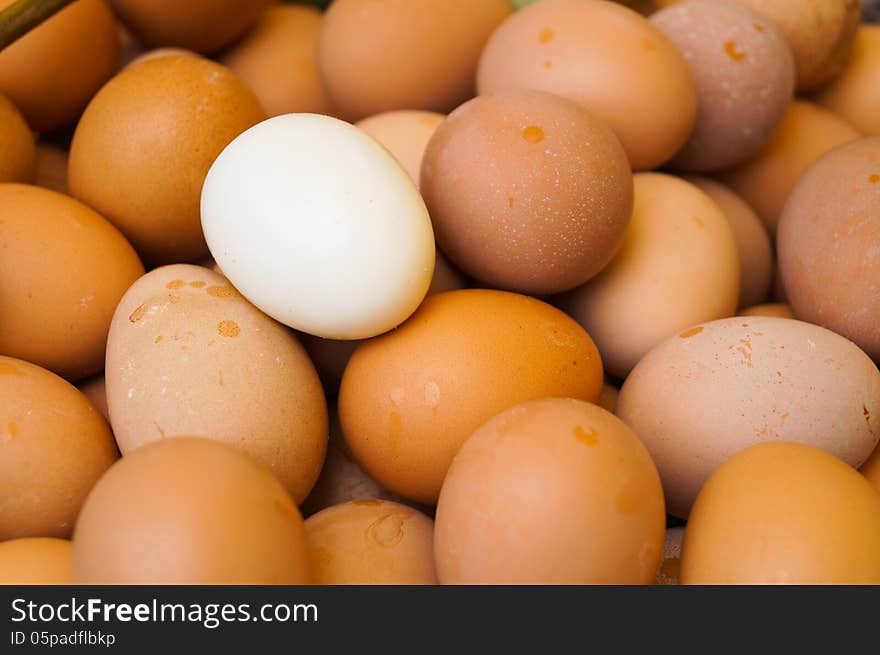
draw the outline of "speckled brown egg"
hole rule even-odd
[[[828,328],[851,339],[876,360],[880,361],[880,197],[880,136],[855,141],[832,150],[812,165],[799,179],[787,201],[780,221],[777,242],[781,272],[791,306],[799,318]]]
[[[110,223],[80,202],[55,192],[29,185],[3,184],[0,188],[0,282],[0,353],[21,358],[43,366],[73,381],[102,371],[107,335],[113,311],[128,286],[145,271],[133,248]]]
[[[428,299],[400,328],[359,345],[345,370],[339,394],[339,412],[344,435],[354,455],[368,473],[387,488],[408,499],[425,504],[435,503],[448,466],[460,446],[477,427],[499,412],[522,401],[555,396],[597,401],[602,385],[602,366],[595,346],[587,333],[571,319],[550,305],[528,297],[500,291],[471,289],[442,293]]]
[[[773,23],[733,0],[688,0],[657,12],[650,19],[680,50],[687,61],[697,89],[698,111],[695,127],[688,141],[671,162],[675,168],[690,171],[713,171],[739,163],[757,151],[779,123],[792,99],[795,80],[794,63],[790,48]]]
[[[269,116],[300,112],[333,114],[332,104],[321,83],[316,64],[316,44],[322,20],[321,13],[311,7],[278,3],[265,10],[254,27],[241,39],[221,55],[220,61],[236,73],[255,93]]]
[[[155,59],[130,68],[113,78],[92,100],[77,127],[70,150],[69,183],[72,194],[101,212],[126,235],[141,255],[152,264],[194,260],[208,253],[200,222],[200,192],[209,168],[222,149],[242,132],[266,117],[255,95],[227,68],[200,57],[178,56]]]
[[[303,585],[312,581],[305,528],[298,509],[279,481],[264,466],[230,446],[209,439],[179,438],[156,442],[125,456],[103,476],[87,499],[73,537],[72,577],[75,584],[146,584]]]
[[[63,126],[76,118],[94,94],[115,71],[120,47],[117,22],[104,0],[79,0],[62,10],[0,52],[0,92],[9,97],[22,113],[35,131],[44,132]],[[0,9],[10,6],[15,0],[0,0]]]
[[[666,174],[640,173],[634,176],[635,200],[632,220],[622,248],[611,262],[596,278],[559,299],[561,306],[585,328],[597,343],[606,371],[622,379],[650,349],[668,337],[702,320],[712,320],[733,315],[738,301],[740,272],[736,241],[727,218],[711,198],[689,182]]]
[[[465,273],[489,285],[536,295],[563,292],[588,281],[610,261],[622,242],[632,211],[632,176],[624,150],[610,129],[576,103],[554,95],[531,90],[481,96],[456,109],[436,131],[426,150],[421,172],[421,191],[431,215],[438,247]]]
[[[254,24],[263,9],[268,6],[272,0],[187,0],[183,2],[176,0],[110,0],[113,9],[139,42],[149,47],[177,46],[203,53],[210,53],[232,42]]]
[[[441,113],[411,110],[398,110],[375,115],[359,121],[357,125],[390,151],[418,186],[420,182],[420,172],[423,158],[430,139],[446,117]]]
[[[0,542],[0,585],[67,585],[71,583],[71,542],[65,539],[47,538],[24,538]]]
[[[789,305],[780,303],[769,303],[752,306],[739,311],[739,315],[744,316],[763,316],[781,318],[795,318],[794,314]]]
[[[680,585],[681,557],[681,550],[684,533],[684,527],[666,528],[665,539],[660,563],[658,566],[654,584],[659,585]]]
[[[36,155],[33,135],[23,117],[14,105],[5,97],[0,94],[0,183],[7,182],[31,182],[35,176],[36,162]]]
[[[220,274],[195,266],[182,264],[155,269],[136,282],[122,298],[111,323],[105,370],[107,397],[113,430],[123,455],[154,441],[181,435],[207,437],[233,444],[271,468],[298,503],[305,498],[317,478],[324,460],[328,433],[326,404],[320,381],[307,355],[291,331],[263,314],[247,301]]]
[[[401,109],[419,109],[446,113],[474,95],[476,68],[481,51],[492,32],[513,11],[507,0],[423,0],[415,4],[411,0],[335,0],[326,12],[318,43],[318,65],[321,77],[334,105],[344,119],[355,121],[382,112]]]
[[[352,585],[356,584],[387,585],[437,585],[433,548],[433,521],[422,513],[405,505],[379,499],[366,499],[339,504],[320,511],[305,521],[315,583],[321,585]]]
[[[736,0],[741,4],[751,8],[775,24],[791,46],[797,70],[797,89],[802,92],[817,88],[837,76],[843,68],[851,49],[861,17],[861,0]]]
[[[830,111],[804,100],[795,100],[788,109],[782,121],[759,151],[751,158],[737,166],[722,173],[720,179],[743,198],[756,210],[771,234],[775,233],[784,204],[796,181],[809,165],[825,153],[837,146],[857,139],[860,135],[851,125]]]
[[[0,356],[0,499],[0,540],[22,537],[69,537],[82,504],[93,485],[119,456],[107,422],[87,398],[70,384],[47,370],[21,360]]]
[[[701,486],[720,463],[742,449],[767,441],[794,441],[821,448],[856,467],[867,459],[880,437],[880,373],[868,356],[848,340],[824,328],[794,320],[754,316],[731,318],[691,327],[656,347],[636,366],[622,387],[616,414],[636,432],[651,453],[663,481],[669,513],[685,519]]]
[[[697,99],[692,77],[682,56],[662,33],[640,14],[619,4],[595,0],[545,0],[518,11],[493,34],[482,55],[478,73],[478,92],[482,94],[514,90],[535,89],[557,94],[578,102],[608,124],[623,144],[633,168],[643,170],[657,167],[674,155],[686,141],[693,127],[697,111]]]
[[[36,147],[36,169],[33,183],[38,186],[62,193],[67,194],[68,190],[67,179],[68,155],[67,150],[55,145],[47,143],[38,143]]]

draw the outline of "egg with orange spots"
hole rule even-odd
[[[880,437],[880,373],[869,357],[850,341],[822,327],[789,319],[756,316],[729,318],[692,327],[657,346],[635,367],[621,388],[616,414],[639,435],[654,459],[662,479],[669,513],[685,519],[699,490],[714,469],[732,455],[752,445],[770,441],[792,441],[820,448],[857,468],[868,458]]]
[[[568,398],[552,398],[523,403],[502,412],[475,430],[458,452],[445,479],[437,507],[435,531],[435,551],[439,581],[444,584],[647,584],[653,581],[663,546],[665,523],[663,494],[656,468],[637,435],[612,414],[592,404]]]
[[[184,264],[157,268],[138,280],[126,293],[117,309],[109,332],[105,374],[107,399],[113,431],[124,455],[152,442],[181,435],[206,437],[230,443],[267,465],[299,503],[307,496],[319,474],[325,457],[328,430],[326,402],[317,374],[306,353],[290,330],[264,315],[240,295],[223,276],[207,269]]]
[[[65,539],[49,538],[22,538],[0,542],[0,585],[71,585],[71,542]]]

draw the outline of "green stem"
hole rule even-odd
[[[18,0],[0,12],[0,51],[10,45],[75,0]]]

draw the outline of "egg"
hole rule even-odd
[[[653,14],[650,21],[680,49],[694,78],[699,107],[695,127],[688,140],[672,162],[673,167],[689,171],[713,171],[739,163],[756,152],[782,119],[794,93],[795,69],[790,48],[773,23],[742,5],[730,0],[687,0]]]
[[[464,443],[452,463],[442,487],[435,520],[435,554],[439,581],[444,584],[647,584],[653,580],[663,545],[665,518],[662,491],[657,471],[636,435],[617,418],[593,404],[568,398],[551,398],[524,403],[504,411],[477,429]]]
[[[537,295],[563,292],[584,283],[602,270],[620,247],[632,213],[632,175],[624,150],[611,130],[576,103],[554,95],[530,90],[480,96],[455,110],[437,130],[428,145],[422,165],[420,187],[432,219],[438,245],[461,270],[487,285]]]
[[[742,310],[738,313],[742,316],[761,316],[781,318],[795,318],[790,306],[782,303],[768,303],[753,306]]]
[[[113,9],[139,42],[149,47],[176,46],[202,53],[213,52],[233,41],[255,23],[262,10],[270,4],[271,0],[187,0],[183,2],[176,0],[110,0]]]
[[[54,130],[76,119],[93,95],[115,71],[120,45],[116,20],[103,0],[79,0],[66,7],[0,52],[0,92],[6,95],[24,115],[33,130],[43,132]],[[14,0],[0,0],[0,10],[13,4]]]
[[[9,540],[0,543],[0,585],[67,585],[71,583],[71,544],[69,540],[52,538],[25,538]]]
[[[78,383],[77,387],[92,403],[105,419],[109,422],[109,411],[107,403],[105,378],[103,374],[100,374]]]
[[[731,316],[735,312],[739,294],[739,260],[735,238],[727,219],[715,202],[695,186],[679,178],[659,173],[640,173],[634,176],[635,199],[632,220],[622,247],[610,264],[591,281],[559,299],[560,305],[586,329],[597,344],[607,372],[622,379],[650,349],[668,337],[698,322]]]
[[[220,61],[231,69],[254,91],[269,116],[298,112],[332,114],[334,109],[318,75],[316,60],[316,44],[322,21],[321,13],[310,7],[277,3],[270,6],[262,13],[255,26],[220,57]]]
[[[11,182],[31,182],[35,176],[36,164],[36,154],[33,135],[24,119],[16,107],[5,97],[0,94],[0,183]]]
[[[345,439],[361,466],[384,487],[414,502],[434,504],[452,457],[475,428],[495,414],[519,402],[551,396],[568,396],[589,401],[597,401],[602,385],[602,365],[592,340],[575,322],[553,307],[535,299],[507,292],[477,289],[446,292],[429,298],[407,322],[394,331],[359,345],[344,372],[339,395],[339,413]]]
[[[739,165],[722,173],[720,179],[738,194],[756,210],[771,234],[775,234],[779,219],[786,200],[797,180],[810,164],[832,148],[859,138],[860,134],[848,123],[828,110],[804,100],[796,100],[789,107],[782,121],[757,154]]]
[[[876,361],[880,361],[880,296],[876,292],[880,277],[878,242],[880,238],[880,136],[855,141],[830,151],[812,165],[799,179],[787,201],[780,221],[777,241],[781,273],[790,304],[799,318],[828,328],[852,340]]]
[[[335,0],[327,10],[318,40],[317,59],[321,79],[341,117],[353,121],[390,110],[415,109],[446,113],[474,95],[476,68],[481,51],[493,30],[513,11],[506,0],[423,0],[416,4],[409,0]]]
[[[878,83],[878,70],[880,70],[880,25],[863,24],[858,30],[852,52],[841,74],[829,84],[822,88],[815,97],[815,101],[833,111],[866,135],[880,136],[880,83]]]
[[[797,90],[804,91],[814,89],[836,77],[843,68],[851,49],[861,17],[860,0],[736,0],[742,4],[749,7],[775,24],[791,46],[797,70]]]
[[[0,295],[0,353],[24,359],[49,369],[70,380],[76,380],[98,373],[103,367],[105,346],[111,317],[126,288],[143,273],[144,269],[132,247],[117,230],[100,215],[70,197],[34,186],[0,183],[0,277],[3,281],[3,291]]]
[[[72,553],[72,576],[74,584],[141,584],[303,585],[312,581],[305,529],[299,511],[279,481],[265,467],[230,446],[209,439],[179,438],[156,442],[125,456],[102,477],[88,498],[75,528]]]
[[[196,56],[161,57],[132,67],[118,74],[93,98],[74,132],[69,161],[69,184],[72,195],[99,211],[118,227],[151,265],[193,260],[208,254],[200,223],[199,202],[201,189],[210,165],[231,140],[266,116],[252,92],[226,67]]]
[[[656,575],[654,585],[680,585],[681,555],[681,549],[684,536],[684,527],[674,527],[666,530],[661,559]]]
[[[433,521],[422,513],[404,505],[384,500],[367,499],[348,502],[327,508],[310,517],[305,522],[315,582],[320,585],[349,585],[360,584],[383,585],[437,585],[433,549]]]
[[[689,180],[716,202],[728,220],[737,244],[740,266],[740,290],[738,307],[746,307],[760,303],[767,298],[770,290],[774,268],[773,254],[769,236],[762,222],[753,209],[739,196],[726,186],[714,180],[706,178],[696,178]]]
[[[642,170],[654,168],[669,160],[688,139],[696,118],[697,98],[693,82],[684,58],[661,32],[637,12],[617,4],[600,0],[545,0],[522,9],[506,20],[493,34],[481,56],[476,86],[481,95],[512,90],[535,89],[560,95],[579,103],[608,124],[619,138],[634,169]],[[650,121],[645,115],[638,107],[649,113]]]
[[[686,584],[880,584],[880,496],[862,476],[845,463],[822,451],[807,445],[783,442],[759,444],[735,455],[721,465],[701,490],[685,531],[681,564],[681,581]]]
[[[880,448],[875,448],[874,452],[862,466],[859,470],[878,492],[880,492]]]
[[[434,112],[413,110],[397,110],[371,116],[358,122],[357,126],[389,150],[418,186],[420,182],[420,171],[425,151],[432,136],[446,117],[442,114]]]
[[[87,494],[98,479],[119,456],[107,423],[89,400],[72,385],[47,370],[21,360],[0,355],[0,499],[0,541],[20,537],[68,537]]]
[[[364,339],[387,331],[402,323],[424,299],[432,277],[435,247],[429,214],[413,182],[391,154],[360,129],[334,118],[312,114],[289,114],[268,119],[236,138],[213,163],[202,190],[202,224],[211,252],[223,272],[245,297],[266,313],[286,325],[319,337],[338,339]],[[316,276],[315,271],[331,272]]]
[[[68,193],[67,177],[68,157],[67,150],[55,145],[44,143],[37,143],[35,151],[35,167],[34,184],[38,186],[65,194]]]
[[[233,444],[269,467],[297,502],[304,500],[320,473],[326,450],[328,429],[326,403],[318,376],[305,351],[290,331],[266,316],[244,299],[221,275],[200,267],[182,264],[157,268],[138,280],[121,299],[110,326],[105,371],[107,400],[115,438],[125,456],[148,443],[181,435],[211,438]]]
[[[635,431],[651,453],[663,481],[668,512],[685,519],[702,484],[724,460],[747,447],[767,441],[793,441],[820,448],[857,467],[869,457],[880,436],[880,373],[868,356],[847,339],[821,327],[789,319],[753,316],[731,318],[694,326],[658,345],[638,364],[622,386],[616,414]]]

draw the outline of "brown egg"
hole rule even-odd
[[[769,303],[754,306],[744,309],[739,312],[739,316],[760,316],[792,319],[795,317],[789,305],[778,303]]]
[[[736,317],[691,327],[654,348],[636,367],[625,381],[618,400],[617,415],[635,431],[651,453],[663,480],[668,512],[685,519],[700,488],[715,468],[730,456],[750,446],[765,441],[794,441],[820,448],[857,467],[867,459],[880,437],[880,373],[870,359],[850,341],[821,327],[793,320],[767,317]]]
[[[880,82],[877,77],[880,66],[880,25],[863,24],[858,30],[852,53],[841,74],[814,97],[815,101],[833,111],[866,135],[880,136]]]
[[[97,373],[103,368],[105,346],[111,317],[126,288],[144,272],[135,252],[118,231],[98,214],[73,199],[51,191],[28,185],[2,184],[0,190],[0,276],[4,289],[0,297],[0,353],[24,359],[50,369],[68,379],[75,380]]]
[[[688,141],[671,163],[677,169],[692,171],[714,171],[740,162],[757,152],[782,118],[793,97],[795,73],[791,50],[783,37],[772,23],[751,10],[731,0],[689,0],[659,11],[650,19],[681,51],[687,61],[696,86],[699,108],[695,127]]]
[[[254,27],[220,57],[220,61],[231,69],[254,91],[269,116],[300,112],[326,114],[333,114],[333,108],[320,80],[315,59],[318,34],[322,20],[321,13],[311,7],[278,3],[265,10]]]
[[[185,57],[198,57],[198,54],[186,49],[171,47],[163,47],[145,51],[141,53],[126,64],[123,70],[147,61],[168,57],[182,56]]]
[[[478,97],[455,110],[437,130],[427,147],[421,171],[421,191],[430,212],[438,246],[463,272],[491,286],[537,295],[564,292],[589,280],[609,262],[621,244],[632,213],[632,177],[626,155],[614,133],[575,102],[543,92],[517,91]]]
[[[33,135],[24,119],[15,106],[5,97],[0,94],[0,183],[7,182],[29,182],[34,179],[36,167],[36,155]]]
[[[663,545],[665,522],[663,496],[657,471],[636,435],[613,415],[592,404],[567,398],[552,398],[521,404],[497,415],[473,433],[455,457],[443,485],[436,513],[435,552],[438,576],[442,584],[647,584],[653,580]]]
[[[613,414],[616,410],[617,401],[619,396],[619,388],[607,382],[604,382],[603,386],[596,404]]]
[[[105,379],[103,373],[87,379],[79,383],[77,387],[92,403],[95,407],[105,418],[109,422],[110,418],[107,402]]]
[[[589,335],[564,313],[538,300],[506,292],[474,289],[448,292],[431,297],[400,328],[365,342],[357,349],[344,372],[339,397],[339,412],[345,439],[363,468],[385,487],[413,501],[428,504],[436,502],[444,476],[458,448],[477,427],[497,413],[522,401],[555,396],[597,401],[602,385],[602,363]]]
[[[107,398],[114,433],[123,455],[156,440],[182,435],[207,437],[235,445],[269,467],[298,503],[306,497],[319,474],[325,456],[328,430],[326,403],[316,371],[291,331],[254,308],[220,274],[192,265],[180,264],[155,269],[137,281],[122,298],[111,323],[105,370]]]
[[[711,320],[733,315],[738,301],[740,273],[736,241],[727,219],[714,201],[692,184],[672,176],[653,173],[641,173],[634,176],[635,200],[632,221],[623,246],[611,263],[595,279],[561,298],[562,307],[583,326],[595,340],[607,372],[622,379],[650,349],[673,334],[703,320]]]
[[[860,469],[860,471],[878,492],[880,492],[880,448],[875,448],[873,453]]]
[[[198,56],[160,57],[125,70],[111,80],[92,100],[76,129],[70,151],[69,182],[72,194],[100,211],[124,233],[146,260],[153,264],[194,260],[208,253],[200,222],[200,195],[207,172],[217,155],[239,134],[266,117],[254,94],[227,68]]]
[[[321,585],[437,585],[434,562],[433,543],[433,521],[422,513],[404,505],[384,500],[368,499],[349,502],[324,509],[305,521],[315,583]]]
[[[686,63],[674,46],[646,19],[631,9],[608,2],[573,0],[545,0],[518,11],[493,34],[482,55],[478,73],[478,89],[480,94],[521,89],[536,89],[561,95],[581,104],[610,126],[623,144],[633,168],[641,170],[657,167],[674,155],[687,140],[696,120],[697,100],[693,82]]]
[[[479,56],[491,33],[513,11],[507,0],[423,0],[416,4],[409,0],[335,0],[325,14],[318,42],[318,66],[324,86],[342,117],[352,121],[383,112],[401,109],[419,109],[446,113],[474,95],[475,75]]]
[[[202,53],[213,52],[230,43],[253,25],[262,11],[272,0],[187,0],[183,2],[176,0],[110,0],[111,5],[122,21],[141,43],[149,47],[176,46]]]
[[[861,17],[860,0],[736,0],[742,4],[749,7],[775,24],[791,46],[797,70],[797,90],[804,91],[814,89],[837,76],[843,68],[852,46]]]
[[[0,541],[20,537],[68,537],[89,489],[118,456],[109,426],[87,398],[67,382],[48,371],[32,364],[9,357],[0,356],[0,499]]]
[[[880,279],[880,144],[880,136],[855,141],[832,150],[812,165],[799,179],[787,201],[780,221],[777,243],[781,271],[790,304],[799,318],[828,328],[854,341],[876,361],[880,361],[880,295],[877,290]]]
[[[684,533],[684,527],[667,528],[665,535],[665,539],[660,563],[657,569],[654,585],[680,585],[681,555],[681,550]]]
[[[775,302],[788,305],[788,298],[781,276],[778,258],[777,259],[774,274],[771,297]]]
[[[47,538],[25,538],[11,540],[0,543],[0,585],[71,585],[71,542],[63,539]]]
[[[420,173],[423,157],[428,144],[436,130],[443,122],[446,116],[433,112],[410,110],[398,110],[375,115],[359,121],[356,126],[363,130],[390,151],[418,186],[420,182]]]
[[[39,132],[50,131],[74,120],[83,109],[94,94],[115,71],[120,47],[116,20],[103,0],[78,0],[0,52],[0,92],[8,96],[23,114],[32,128]],[[11,5],[15,0],[0,0],[0,10]]]
[[[859,138],[859,133],[841,118],[817,105],[801,100],[795,100],[789,107],[783,120],[756,155],[747,161],[723,173],[720,179],[738,194],[756,210],[770,232],[774,234],[785,202],[796,181],[808,166],[826,152],[839,145]]]
[[[818,449],[796,443],[766,443],[754,446],[732,457],[719,467],[702,489],[685,531],[681,565],[681,581],[686,584],[880,584],[880,496],[863,477],[845,463]]]
[[[738,307],[747,307],[764,301],[768,296],[773,276],[774,266],[772,247],[765,227],[753,209],[738,195],[721,183],[707,178],[694,178],[689,180],[715,201],[722,210],[728,220],[737,244],[740,266],[740,291]]]
[[[103,476],[89,496],[78,521],[73,540],[73,580],[75,584],[147,584],[300,585],[312,582],[305,528],[297,506],[269,470],[230,446],[209,439],[179,438],[156,442],[124,457]]]
[[[34,180],[34,185],[62,193],[67,194],[68,190],[67,180],[68,152],[60,147],[45,143],[39,143],[36,147],[36,170]]]

